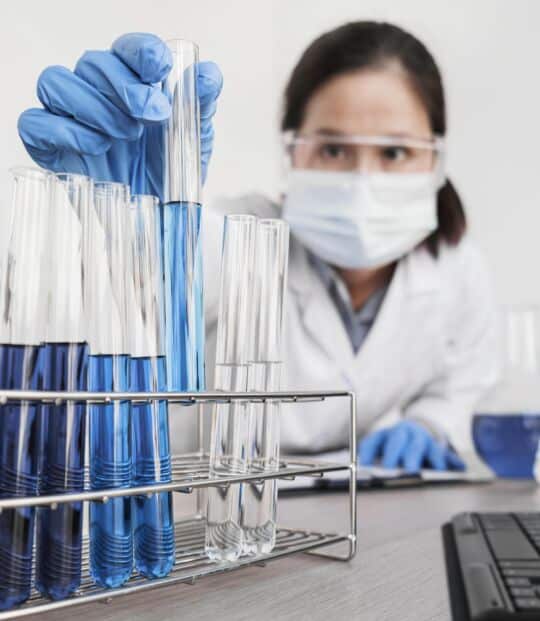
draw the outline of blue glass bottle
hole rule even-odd
[[[0,405],[0,498],[31,496],[36,495],[38,490],[38,460],[40,444],[39,414],[40,406],[32,401]],[[35,507],[26,507],[15,509],[4,509],[0,514],[0,610],[7,609],[26,600],[30,596],[31,584]],[[26,389],[35,390],[40,388],[39,355],[39,346],[0,345],[0,389]]]
[[[131,498],[127,497],[110,498],[106,503],[92,502],[90,506],[90,573],[97,584],[110,588],[119,587],[129,579],[133,565],[133,548],[131,514]],[[131,405],[129,401],[115,401],[110,404],[89,405],[90,447],[91,454],[90,469],[91,485],[93,489],[128,488],[131,483],[132,468],[130,430]],[[90,355],[89,360],[89,372],[88,387],[90,391],[115,391],[124,392],[129,390],[129,355]]]
[[[83,507],[81,502],[59,504],[54,510],[48,507],[38,509],[36,587],[44,595],[56,600],[65,598],[80,587],[81,568]],[[58,405],[48,404],[42,406],[41,420],[43,443],[41,470],[40,493],[44,495],[82,491],[84,486],[84,458],[86,419],[86,404],[82,402],[69,402]],[[41,366],[44,389],[63,391],[87,391],[87,373],[88,349],[85,343],[51,343],[44,346],[41,353]]]
[[[135,564],[139,573],[150,578],[158,578],[166,576],[171,571],[175,558],[174,528],[172,494],[168,492],[145,496],[137,496],[133,498],[134,512],[133,516]],[[132,424],[134,481],[134,485],[150,485],[156,483],[171,482],[171,467],[167,402],[162,400],[149,403],[133,403],[132,408]],[[132,390],[140,392],[161,391],[165,389],[165,357],[131,357],[131,372]]]

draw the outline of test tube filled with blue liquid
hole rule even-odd
[[[41,388],[40,345],[45,335],[45,319],[43,299],[43,287],[46,275],[43,270],[44,232],[48,214],[50,175],[42,170],[28,168],[16,168],[11,171],[14,183],[13,198],[10,215],[7,252],[0,284],[0,302],[2,309],[0,316],[0,388],[34,390]],[[37,495],[40,443],[40,406],[37,402],[21,401],[0,404],[0,499]],[[0,514],[0,609],[4,610],[25,601],[30,596],[34,531],[35,507],[25,507],[14,509],[4,509]]]
[[[42,389],[57,391],[87,391],[88,351],[86,339],[83,297],[83,280],[86,270],[83,260],[83,225],[91,204],[93,184],[89,178],[81,175],[61,174],[51,178],[50,202],[47,229],[47,251],[44,264],[48,274],[47,301],[46,337],[41,354]],[[41,593],[53,599],[63,599],[78,589],[81,579],[81,563],[83,508],[81,502],[59,503],[55,508],[43,507],[38,510],[37,539],[36,586]],[[86,403],[69,401],[59,404],[43,404],[41,413],[42,442],[40,494],[48,495],[82,491],[84,486],[84,457],[86,422]]]
[[[125,392],[130,389],[130,365],[127,318],[128,314],[127,285],[129,278],[130,262],[128,258],[129,212],[129,187],[118,183],[99,182],[94,184],[94,207],[86,224],[87,274],[85,281],[85,295],[89,350],[88,371],[88,391]],[[89,421],[90,481],[92,489],[106,489],[129,488],[132,477],[131,433],[130,425],[131,406],[129,401],[114,400],[110,403],[88,405]],[[113,588],[121,586],[131,575],[133,564],[133,547],[131,513],[131,497],[111,497],[105,502],[95,501],[90,504],[90,574],[98,585]]]
[[[164,127],[164,165],[163,244],[164,266],[167,381],[168,389],[178,391],[193,391],[204,390],[205,384],[204,359],[204,327],[201,212],[200,135],[199,102],[197,88],[198,47],[191,41],[175,40],[168,43],[172,59],[172,68],[163,85],[163,90],[171,102],[171,115]]]
[[[130,316],[131,389],[135,392],[166,391],[163,283],[161,228],[161,213],[158,200],[152,196],[138,195],[132,197],[130,209],[130,254],[132,262],[133,294]],[[174,526],[172,492],[136,496],[132,498],[135,566],[140,573],[149,578],[165,577],[171,571],[175,558]],[[162,400],[147,402],[132,402],[133,483],[138,486],[171,482],[171,466],[167,401]]]

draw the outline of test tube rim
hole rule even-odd
[[[44,169],[36,167],[23,165],[18,165],[9,168],[8,172],[14,177],[19,177],[34,178],[37,180],[43,179],[44,180],[49,180],[54,177],[54,173]]]
[[[198,54],[199,48],[198,44],[194,41],[190,39],[182,38],[173,38],[165,40],[165,42],[172,54],[176,51],[172,46],[187,45],[191,46]]]
[[[288,228],[288,224],[284,220],[280,218],[262,218],[258,220],[259,226],[265,226],[269,228],[284,229],[286,230]]]
[[[255,222],[258,220],[256,216],[248,214],[227,214],[225,217],[227,221],[234,222]]]
[[[144,208],[154,208],[159,206],[160,202],[157,196],[150,194],[146,194],[138,193],[136,194],[132,194],[130,198],[130,207],[133,208],[141,207]],[[144,203],[134,205],[133,202],[139,199],[149,199],[152,201],[152,205],[148,205]]]
[[[129,184],[121,183],[123,182],[97,180],[93,182],[94,188],[98,192],[105,189],[110,189],[117,188],[122,190],[125,194],[127,199],[131,197],[130,188]]]
[[[72,181],[76,182],[81,185],[86,183],[90,186],[94,185],[94,181],[91,177],[79,173],[63,172],[53,173],[54,178],[60,181],[64,182]]]

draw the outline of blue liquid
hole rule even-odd
[[[90,572],[95,582],[102,586],[113,588],[121,586],[130,578],[133,565],[133,545],[131,525],[131,497],[110,498],[107,503],[92,502],[90,506]],[[128,401],[117,401],[110,404],[89,405],[90,443],[90,469],[91,485],[93,489],[126,488],[130,486],[132,474],[130,429],[130,417],[131,407]],[[129,357],[125,355],[99,355],[89,357],[89,372],[88,387],[90,391],[129,391]]]
[[[540,414],[514,412],[500,415],[476,414],[473,421],[473,437],[476,449],[485,462],[492,468],[498,477],[525,479],[532,479],[535,456],[540,438]]]
[[[37,515],[37,545],[36,586],[41,593],[56,600],[65,598],[79,587],[81,579],[82,503],[58,504],[57,509],[39,508]],[[43,446],[41,461],[40,494],[51,494],[82,491],[84,486],[84,457],[86,418],[86,407],[84,403],[66,403],[59,405],[43,405],[41,419]],[[43,389],[48,390],[70,391],[87,390],[88,350],[85,343],[56,343],[43,346],[41,354],[41,364]]]
[[[163,206],[163,239],[166,329],[167,381],[169,390],[184,391],[195,391],[204,390],[205,384],[204,355],[204,317],[201,225],[201,205],[194,203],[168,203]]]
[[[38,463],[40,444],[39,413],[41,407],[36,403],[25,402],[0,405],[0,498],[19,496],[36,495],[38,490]],[[30,508],[4,509],[0,515],[0,609],[7,609],[26,600],[30,596],[32,563],[32,554],[35,508]],[[39,346],[0,345],[0,389],[40,389],[39,356]]]
[[[133,505],[135,564],[138,572],[149,578],[157,578],[164,577],[170,573],[175,559],[174,525],[172,493],[160,493],[150,496],[137,496],[133,498]],[[133,403],[132,408],[132,425],[134,485],[146,485],[171,482],[171,469],[167,401],[158,401],[151,403]],[[132,390],[138,392],[165,390],[165,358],[147,358],[131,358],[131,378]]]

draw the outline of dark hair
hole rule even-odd
[[[446,135],[446,114],[444,93],[441,75],[433,57],[424,45],[411,34],[392,24],[369,21],[361,21],[346,24],[320,36],[306,49],[292,72],[285,91],[285,103],[281,126],[282,130],[297,130],[302,124],[307,104],[316,90],[334,76],[361,69],[381,67],[390,62],[398,61],[406,72],[413,87],[426,108],[432,131],[439,135]],[[433,256],[437,256],[440,240],[452,245],[458,245],[466,229],[466,218],[462,203],[452,183],[448,180],[439,191],[437,199],[438,227],[425,242]]]

